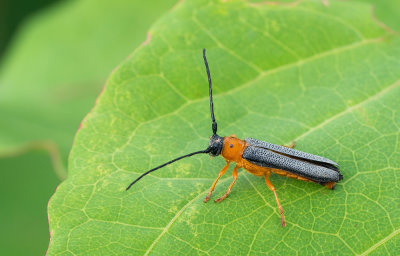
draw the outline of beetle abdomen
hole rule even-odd
[[[325,167],[317,164],[319,162],[309,162],[305,160],[286,156],[280,153],[277,153],[267,149],[249,145],[243,152],[243,158],[254,164],[265,167],[283,170],[308,179],[321,184],[325,184],[329,182],[335,182],[339,181],[342,177],[340,172]]]

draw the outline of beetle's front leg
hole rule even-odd
[[[213,191],[214,191],[216,185],[221,176],[225,174],[225,173],[228,169],[230,163],[228,160],[227,163],[221,171],[220,171],[218,176],[211,187],[209,192],[207,196],[204,199],[204,203],[208,202],[211,196]]]
[[[235,183],[238,177],[237,171],[238,167],[238,165],[236,165],[233,170],[233,174],[232,172],[233,177],[233,181],[230,186],[229,186],[227,191],[226,194],[215,200],[213,201],[216,203],[220,202],[224,199],[230,194],[231,190]]]

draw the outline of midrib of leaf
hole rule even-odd
[[[245,88],[249,86],[255,81],[266,75],[280,71],[296,65],[302,65],[313,60],[326,56],[333,53],[338,53],[342,51],[355,48],[369,43],[378,42],[380,38],[363,41],[339,48],[336,48],[331,50],[311,57],[298,62],[282,66],[262,73],[257,77],[241,86],[239,86],[232,90],[231,91],[219,94],[219,95],[228,94],[241,89]],[[315,131],[322,128],[326,125],[344,115],[347,113],[349,113],[367,103],[377,99],[390,91],[400,85],[400,79],[393,84],[386,87],[377,93],[367,98],[363,101],[344,110],[336,114],[317,125],[311,128],[293,140],[297,141],[305,137]],[[204,195],[208,190],[208,188],[194,198],[182,207],[166,226],[157,238],[153,242],[145,254],[147,256],[161,238],[168,230],[185,209],[198,199]],[[350,246],[337,234],[323,233],[325,234],[337,236],[354,254],[356,254]],[[266,200],[261,196],[266,205],[275,211],[276,209],[269,204],[268,204]],[[400,232],[400,230],[398,230],[389,235],[391,237],[395,235]],[[184,108],[185,104],[179,108],[172,113],[179,112],[180,108]],[[231,177],[220,180],[221,183],[229,179]],[[207,97],[194,100],[199,101],[206,99]],[[388,239],[381,240],[382,243]],[[239,175],[245,172],[242,171]],[[148,122],[153,120],[149,120]]]

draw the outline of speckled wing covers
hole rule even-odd
[[[311,154],[274,144],[250,138],[245,139],[248,145],[243,154],[243,158],[253,163],[261,166],[279,169],[307,178],[318,183],[323,184],[330,182],[336,182],[342,179],[342,176],[339,171],[337,163],[323,157]]]

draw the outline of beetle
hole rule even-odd
[[[283,210],[278,198],[275,188],[269,179],[271,172],[283,176],[304,181],[314,182],[333,190],[337,181],[344,179],[339,170],[339,165],[330,159],[293,149],[295,145],[295,141],[289,146],[276,145],[267,142],[251,138],[239,139],[234,135],[223,137],[217,135],[217,124],[214,114],[214,106],[212,94],[212,83],[205,49],[203,49],[203,57],[208,78],[209,88],[210,108],[213,134],[210,138],[208,147],[204,150],[193,152],[179,157],[154,168],[144,173],[134,180],[125,190],[128,190],[138,181],[148,174],[174,162],[198,154],[208,154],[213,157],[221,155],[225,159],[226,164],[219,173],[212,185],[207,195],[204,199],[204,203],[208,202],[220,177],[224,175],[232,162],[236,163],[233,169],[233,181],[228,188],[225,194],[213,202],[220,202],[226,198],[230,193],[238,177],[237,170],[243,168],[250,173],[257,176],[263,176],[268,187],[274,194],[275,198],[281,217],[281,225],[285,226]]]

